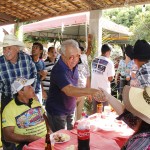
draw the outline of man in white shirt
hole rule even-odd
[[[101,56],[99,57],[94,58],[92,62],[91,71],[91,86],[92,88],[96,88],[97,89],[102,88],[109,93],[111,93],[111,90],[110,83],[113,79],[115,74],[114,64],[109,58],[111,53],[111,49],[109,45],[105,44],[103,46],[102,44],[101,52]],[[97,103],[99,103],[94,100],[93,101],[93,113],[95,113],[97,109]],[[104,107],[105,106],[109,104],[106,102],[103,103]]]

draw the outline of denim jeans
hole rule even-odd
[[[56,115],[52,115],[47,112],[47,115],[49,123],[50,126],[52,131],[55,132],[61,129],[65,129],[69,130],[73,129],[75,114],[75,113],[70,114],[66,115],[59,115],[61,116]]]

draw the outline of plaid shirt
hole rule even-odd
[[[9,61],[7,61],[3,55],[1,56],[0,57],[0,93],[4,93],[7,96],[11,95],[12,98],[11,84],[16,78],[20,77],[24,77],[28,79],[33,78],[37,79],[37,71],[35,65],[32,60],[30,56],[21,51],[18,54],[18,61],[14,64],[13,64]],[[34,85],[35,88],[36,86],[37,80],[35,80]]]
[[[136,75],[139,83],[140,87],[150,86],[150,62],[147,63],[141,66],[139,70],[138,70]]]
[[[145,132],[137,134],[136,134],[128,140],[128,142],[124,145],[126,146],[123,146],[121,150],[150,150],[150,132]]]

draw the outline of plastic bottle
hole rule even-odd
[[[45,143],[45,150],[52,150],[50,138],[50,134],[46,134]]]
[[[74,123],[74,129],[77,129],[78,123],[81,119],[82,121],[83,119],[88,117],[85,111],[84,112],[84,108],[83,107],[80,120],[78,120]]]
[[[89,147],[90,139],[90,125],[87,119],[86,120],[86,115],[85,118],[80,119],[82,120],[79,120],[77,128],[78,142],[78,150],[90,150],[90,145]]]

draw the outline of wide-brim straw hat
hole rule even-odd
[[[135,87],[131,87],[126,85],[123,90],[123,102],[125,106],[126,109],[134,115],[138,117],[147,123],[150,124],[150,87],[146,87],[143,89]]]
[[[13,35],[10,35],[8,34],[4,36],[3,42],[0,42],[0,47],[2,47],[15,46],[24,47],[24,43],[20,41]]]

